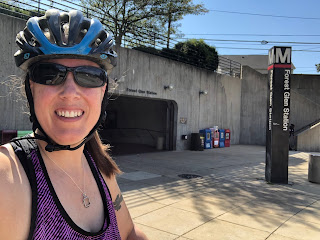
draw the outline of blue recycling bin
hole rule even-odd
[[[219,147],[221,148],[225,147],[225,130],[223,129],[219,129]]]
[[[203,135],[204,139],[204,149],[211,149],[212,147],[212,134],[211,129],[203,129],[198,132]]]

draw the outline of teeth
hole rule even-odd
[[[60,116],[68,118],[72,118],[81,116],[83,113],[83,112],[79,110],[80,111],[63,111],[59,110],[58,112],[57,110],[57,115]]]

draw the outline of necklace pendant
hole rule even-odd
[[[83,192],[82,196],[83,194],[83,204],[85,208],[88,208],[90,205],[91,204],[90,201],[89,197],[85,194]]]

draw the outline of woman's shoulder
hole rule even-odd
[[[17,197],[23,194],[28,193],[30,186],[28,179],[24,170],[19,160],[10,144],[0,146],[0,188],[2,193],[1,196],[1,202],[7,198],[15,197],[10,201],[15,201]],[[7,206],[4,204],[0,204],[0,206]]]
[[[5,145],[0,146],[0,188],[2,193],[2,197],[1,202],[6,202],[10,200],[13,193],[12,189],[14,189],[14,185],[18,183],[17,182],[16,180],[19,174],[16,174],[19,172],[19,168],[17,165],[17,161],[14,155],[15,155],[13,150],[9,144]],[[0,214],[6,209],[7,205],[5,204],[0,204]]]
[[[2,197],[5,195],[6,196],[10,195],[15,192],[13,191],[15,190],[25,186],[28,186],[28,180],[22,166],[11,145],[7,144],[5,145],[0,146],[0,188],[2,192]],[[4,194],[3,193],[5,191],[9,191]],[[2,203],[0,206],[3,205]]]
[[[0,221],[0,239],[20,239],[16,236],[25,236],[27,233],[28,220],[30,215],[31,197],[31,189],[23,169],[10,144],[0,146],[0,183],[1,195],[0,214],[1,218],[6,219],[6,221]],[[21,224],[25,225],[27,227],[21,227]],[[20,227],[17,227],[19,223]]]
[[[14,174],[17,170],[17,160],[14,153],[13,149],[10,144],[5,144],[7,145],[1,145],[0,148],[0,185],[2,182],[2,186],[4,182],[8,184],[8,183],[12,182]]]

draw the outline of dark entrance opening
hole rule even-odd
[[[176,149],[177,121],[177,103],[171,100],[163,100],[146,98],[142,98],[126,96],[117,96],[114,100],[110,100],[107,109],[107,119],[102,130],[99,131],[99,132],[104,143],[111,145],[111,155],[117,155],[132,154]]]

